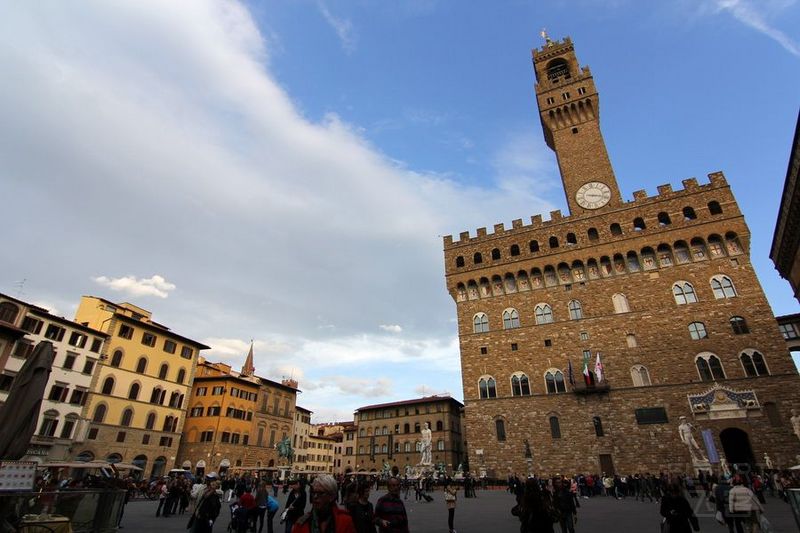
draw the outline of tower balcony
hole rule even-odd
[[[577,395],[585,396],[595,394],[609,393],[611,387],[605,380],[601,383],[597,383],[587,384],[583,382],[577,382],[572,388],[572,392]]]

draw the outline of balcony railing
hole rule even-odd
[[[601,383],[588,384],[584,383],[577,383],[573,386],[572,391],[574,394],[581,395],[586,395],[607,393],[610,389],[610,385],[605,381]]]

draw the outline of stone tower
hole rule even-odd
[[[589,70],[578,65],[571,40],[565,38],[533,51],[537,96],[546,142],[556,152],[571,216],[552,211],[547,221],[540,215],[503,224],[444,238],[446,283],[457,309],[466,433],[470,470],[493,477],[504,477],[510,472],[537,474],[682,471],[717,468],[715,460],[724,455],[728,463],[758,464],[766,452],[777,466],[792,466],[800,446],[790,424],[792,409],[800,409],[799,378],[749,258],[750,232],[723,173],[714,171],[702,185],[695,178],[683,179],[681,190],[660,184],[654,196],[638,189],[627,202],[621,197],[599,128],[597,92]],[[703,453],[687,449],[677,432],[680,416],[694,425]]]
[[[621,196],[600,129],[599,116],[599,96],[589,67],[580,68],[571,40],[567,38],[560,42],[549,41],[541,50],[536,49],[532,51],[536,82],[536,93],[542,126],[547,144],[556,154],[571,214],[581,214],[598,210],[616,208],[622,203]]]

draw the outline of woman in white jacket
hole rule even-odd
[[[729,515],[732,519],[737,533],[745,533],[745,527],[748,532],[753,530],[753,526],[759,524],[759,513],[763,513],[763,507],[757,499],[752,491],[744,485],[743,479],[739,476],[735,476],[733,480],[733,487],[730,491],[728,497],[728,503]]]

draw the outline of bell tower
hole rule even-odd
[[[599,97],[589,68],[579,66],[570,37],[560,41],[553,41],[543,33],[546,42],[542,49],[532,49],[533,62],[536,78],[536,94],[541,121],[547,145],[555,151],[571,215],[586,214],[620,206],[622,200],[599,125]]]

